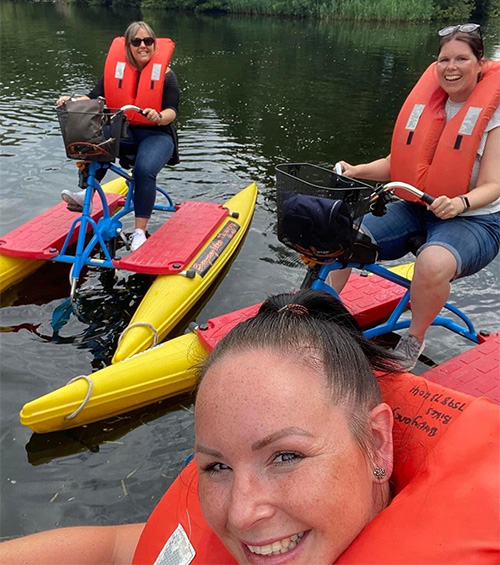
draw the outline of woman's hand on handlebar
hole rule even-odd
[[[336,173],[339,166],[341,169],[341,174],[348,177],[355,177],[356,166],[350,164],[344,161],[340,161],[338,162],[337,162],[335,167]]]
[[[57,107],[58,107],[70,100],[74,101],[79,100],[87,100],[90,98],[86,96],[81,96],[77,97],[65,95],[61,95],[56,101],[55,103]]]
[[[159,113],[156,109],[150,108],[145,108],[142,110],[142,114],[150,121],[154,124],[159,125],[160,125],[162,120],[162,116],[160,112]]]
[[[464,211],[464,204],[463,200],[459,197],[450,198],[443,195],[444,196],[437,197],[432,204],[428,205],[428,209],[432,211],[438,218],[444,220],[453,218]]]
[[[55,103],[58,108],[60,106],[71,99],[71,97],[66,95],[61,95],[56,101]]]

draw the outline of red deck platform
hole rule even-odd
[[[376,276],[366,276],[353,273],[341,295],[345,305],[354,316],[362,328],[385,319],[393,310],[406,290],[402,287]],[[257,304],[246,308],[214,318],[198,328],[198,335],[202,344],[208,351],[212,350],[216,343],[238,323],[256,314],[261,304]]]
[[[0,254],[30,259],[51,259],[59,253],[73,221],[78,218],[78,214],[67,209],[66,203],[61,202],[0,238]],[[123,195],[110,193],[106,195],[110,213],[123,203]],[[92,218],[97,221],[103,216],[102,202],[96,193],[93,200]],[[75,242],[78,236],[78,228],[73,233],[71,243]]]
[[[420,375],[442,385],[476,397],[487,397],[500,405],[500,333],[484,337],[484,342],[473,347],[436,367]],[[404,291],[400,286],[375,276],[368,277],[355,274],[350,277],[348,284],[341,295],[345,302],[362,327],[381,321],[390,314]],[[238,323],[256,314],[261,304],[256,304],[249,307],[211,319],[196,330],[201,343],[209,351]]]
[[[189,262],[193,259],[229,212],[221,204],[199,201],[186,201],[180,205],[179,209],[137,250],[125,258],[113,261],[115,268],[152,275],[173,274],[183,271]]]
[[[341,293],[341,297],[344,304],[356,319],[358,323],[362,328],[366,328],[387,318],[392,312],[406,291],[405,288],[375,275],[355,274],[350,277],[348,282]]]
[[[485,396],[500,404],[500,334],[490,334],[483,343],[477,345],[457,356],[420,375],[439,384],[477,397]]]

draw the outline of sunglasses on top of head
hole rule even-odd
[[[479,24],[473,23],[468,23],[464,24],[456,25],[452,26],[448,26],[440,30],[439,30],[438,34],[440,37],[444,37],[453,33],[457,31],[464,33],[472,33],[478,31],[481,35],[481,29]]]
[[[153,45],[155,41],[154,38],[150,37],[146,37],[144,38],[134,38],[130,41],[131,45],[135,47],[139,47],[140,46],[143,41],[145,45],[145,46],[149,47]]]

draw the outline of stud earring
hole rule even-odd
[[[384,468],[380,467],[376,467],[373,471],[373,473],[377,479],[381,479],[386,476],[386,471]]]

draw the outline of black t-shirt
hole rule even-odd
[[[162,109],[172,108],[177,114],[179,103],[179,89],[177,77],[172,70],[168,70],[165,76],[163,87],[162,104],[161,110]],[[105,98],[104,83],[104,76],[103,76],[88,95],[89,98],[94,99],[100,96]]]
[[[179,103],[179,89],[177,77],[173,71],[169,69],[165,75],[163,87],[162,104],[161,109],[173,109],[177,115]],[[152,124],[151,126],[142,125],[136,126],[132,125],[129,127],[154,128],[169,133],[173,137],[175,145],[174,153],[169,163],[171,165],[179,163],[178,148],[178,139],[176,127],[174,122],[164,126],[157,126]],[[95,99],[100,96],[105,98],[104,83],[104,75],[87,95],[90,99]]]

